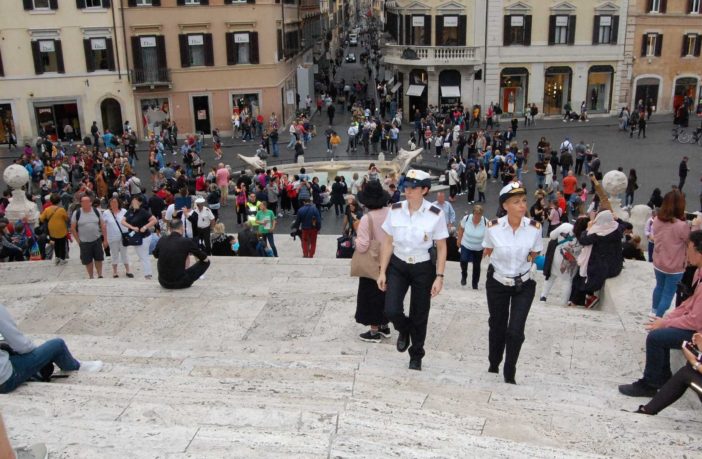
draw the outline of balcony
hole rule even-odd
[[[481,57],[478,52],[478,48],[473,47],[455,46],[418,46],[408,45],[386,44],[384,48],[385,62],[390,64],[401,65],[438,66],[444,65],[461,66],[470,66],[481,65]]]
[[[145,88],[154,89],[157,87],[166,87],[171,88],[172,84],[171,80],[170,69],[166,68],[159,68],[155,69],[130,69],[131,82],[134,89]]]

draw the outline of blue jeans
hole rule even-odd
[[[29,353],[11,355],[10,359],[13,369],[12,376],[0,386],[0,393],[5,394],[11,392],[23,383],[37,374],[47,364],[53,362],[62,370],[67,371],[76,371],[80,368],[80,364],[70,353],[63,339],[56,338],[46,342]]]
[[[274,242],[274,237],[273,233],[266,233],[261,235],[268,241],[268,245],[269,245],[273,253],[273,257],[278,257],[278,254],[277,249]]]
[[[656,281],[656,285],[653,291],[652,298],[652,310],[655,310],[657,316],[662,318],[669,307],[675,294],[677,288],[677,284],[682,280],[683,273],[668,274],[662,272],[657,269],[654,269]]]
[[[662,387],[672,375],[670,364],[670,349],[680,350],[684,340],[690,340],[694,332],[690,330],[684,330],[676,328],[662,328],[650,332],[647,337],[646,342],[646,363],[643,378],[644,382],[650,386],[656,388]]]
[[[297,137],[294,135],[290,135],[290,139],[288,144],[287,145],[287,149],[290,149],[294,147],[296,143]]]
[[[271,144],[274,158],[275,157],[279,157],[280,153],[279,150],[279,146],[277,142],[271,142]]]

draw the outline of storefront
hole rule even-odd
[[[660,80],[655,77],[649,77],[645,78],[637,79],[636,86],[635,97],[632,109],[641,102],[645,105],[652,105],[654,112],[658,104],[658,97],[660,85]]]
[[[614,71],[611,66],[592,66],[589,70],[588,75],[587,98],[587,106],[590,113],[607,113],[611,110],[612,88],[612,84]]]
[[[527,101],[529,76],[527,68],[506,68],[502,70],[500,77],[500,95],[499,104],[504,113],[517,114],[522,114]]]
[[[442,111],[449,110],[461,102],[461,73],[456,70],[445,70],[439,73],[440,97],[440,107]]]
[[[152,135],[159,136],[161,131],[163,122],[170,119],[170,103],[168,98],[147,98],[143,99],[140,99],[139,103],[141,108],[142,118],[142,126],[144,130],[145,137],[149,138]]]
[[[11,133],[15,132],[15,127],[13,115],[12,108],[11,104],[0,104],[0,144],[4,144],[9,142],[9,137]]]
[[[696,92],[698,83],[698,79],[693,77],[682,77],[684,78],[679,78],[675,81],[673,103],[673,109],[674,111],[684,103],[686,96],[688,99],[688,103],[692,109],[694,109],[697,96]]]
[[[544,93],[544,115],[558,115],[562,114],[564,105],[571,100],[571,89],[572,71],[570,67],[548,67],[545,72]],[[573,107],[574,110],[580,107]]]
[[[73,101],[44,103],[38,102],[34,104],[35,117],[37,130],[40,136],[47,136],[51,141],[81,139],[84,134],[81,129],[78,112],[78,107],[77,103],[74,99]],[[66,125],[70,125],[73,131],[73,139],[68,139],[64,133]]]

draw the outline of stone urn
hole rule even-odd
[[[12,190],[12,199],[6,208],[5,213],[6,218],[12,222],[27,218],[34,228],[38,224],[39,212],[35,203],[27,199],[24,191],[23,186],[27,185],[30,179],[29,174],[25,168],[16,164],[12,164],[4,170],[3,177],[4,181]]]
[[[606,172],[602,180],[602,186],[609,198],[612,207],[612,211],[616,217],[626,221],[629,219],[629,214],[622,208],[620,196],[625,193],[628,182],[628,177],[622,172],[617,170]]]

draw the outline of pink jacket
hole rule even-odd
[[[680,273],[684,272],[685,267],[687,242],[690,234],[690,227],[686,221],[676,219],[672,222],[662,222],[656,217],[652,224],[652,230],[654,237],[654,248],[653,263],[655,268],[667,274]]]
[[[692,296],[687,299],[679,306],[671,311],[663,318],[665,328],[676,328],[685,330],[702,331],[702,283],[698,283]],[[695,274],[693,282],[697,282],[702,276],[702,270],[698,269]]]
[[[382,226],[387,216],[389,210],[389,206],[384,208],[370,211],[369,213],[363,216],[358,227],[356,239],[355,241],[356,245],[355,249],[361,253],[365,253],[370,248],[370,225],[368,215],[371,216],[373,223],[373,232],[374,240],[378,240],[382,244],[387,236]]]

